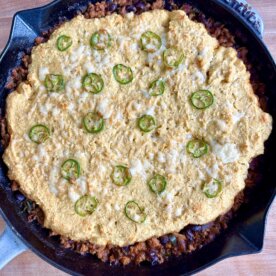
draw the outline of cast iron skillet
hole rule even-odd
[[[103,263],[90,255],[82,256],[74,252],[65,250],[60,247],[58,240],[48,237],[48,231],[42,228],[36,223],[28,223],[25,214],[20,214],[19,206],[12,194],[10,187],[10,182],[6,175],[8,170],[0,159],[0,208],[2,216],[13,231],[29,248],[46,261],[66,272],[77,275],[84,274],[102,275],[123,274],[147,275],[188,274],[196,272],[228,257],[260,252],[263,245],[265,220],[268,209],[275,196],[275,176],[272,165],[276,163],[276,129],[274,124],[273,132],[266,144],[262,173],[264,177],[254,193],[249,203],[243,206],[227,230],[218,237],[211,243],[199,250],[187,256],[175,257],[163,264],[151,267],[147,266],[136,267],[131,265],[126,267],[116,267]],[[0,59],[0,107],[3,116],[5,105],[5,100],[9,91],[4,88],[10,70],[20,63],[20,51],[32,46],[35,38],[42,32],[52,27],[63,17],[70,19],[80,10],[82,11],[89,1],[57,0],[47,6],[17,13],[14,18],[12,31],[9,42]],[[234,32],[238,31],[237,35],[240,42],[250,50],[252,62],[261,79],[267,85],[268,109],[276,122],[276,65],[256,30],[253,30],[245,20],[228,5],[238,1],[224,0],[194,0],[192,1],[177,1],[180,3],[189,2],[200,9],[207,15],[218,21],[224,22],[229,29]]]

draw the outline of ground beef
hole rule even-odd
[[[14,90],[18,85],[20,83],[26,80],[28,72],[28,67],[31,62],[31,59],[29,51],[27,51],[23,53],[20,54],[22,55],[21,62],[20,66],[17,67],[12,70],[11,75],[5,87],[10,90]]]
[[[101,260],[115,265],[119,264],[123,265],[127,265],[132,262],[136,264],[140,264],[146,261],[154,265],[163,262],[171,256],[184,254],[188,254],[193,251],[198,249],[210,242],[227,227],[241,205],[249,199],[248,195],[253,186],[257,183],[261,176],[259,166],[261,156],[252,161],[246,181],[246,189],[237,195],[232,209],[227,213],[219,217],[214,221],[204,225],[188,225],[179,233],[173,233],[159,237],[154,237],[146,241],[123,247],[113,246],[114,245],[99,246],[86,241],[77,242],[65,237],[51,231],[49,236],[58,236],[61,244],[64,248],[73,250],[82,254],[90,254],[95,255]],[[239,58],[243,60],[251,74],[251,80],[252,86],[255,92],[259,97],[261,107],[266,111],[265,85],[259,81],[257,72],[253,70],[253,67],[248,59],[248,52],[247,48],[238,46],[235,42],[235,38],[224,25],[208,17],[190,5],[184,4],[181,8],[185,11],[192,20],[203,23],[210,34],[218,39],[219,43],[226,47],[233,47],[237,50]],[[86,18],[102,17],[115,12],[122,14],[132,11],[139,14],[140,13],[149,10],[165,8],[169,10],[179,8],[173,1],[166,1],[166,5],[162,0],[151,1],[121,0],[115,1],[105,1],[94,4],[89,4],[87,9],[84,13]],[[28,66],[31,62],[30,54],[25,53],[22,58],[22,65],[12,70],[11,77],[6,87],[12,90],[16,88],[19,83],[25,80],[28,72]],[[30,222],[36,220],[43,226],[44,215],[41,209],[34,203],[27,199],[22,204],[23,208],[27,210],[28,216]],[[1,129],[1,141],[4,147],[8,145],[10,137],[7,128],[5,118],[0,119]],[[35,45],[46,42],[56,27],[46,32],[35,40]],[[14,181],[12,181],[11,188],[14,193],[21,195],[19,185]],[[26,198],[22,195],[17,198]]]
[[[98,2],[95,4],[89,4],[87,10],[84,14],[85,17],[88,18],[95,18],[104,17],[106,15],[107,7],[108,5],[106,1],[101,1],[103,2]]]
[[[1,143],[5,149],[8,145],[10,140],[10,136],[7,128],[7,123],[6,118],[0,118],[0,123],[1,139]]]

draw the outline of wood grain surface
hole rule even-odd
[[[276,205],[275,201],[269,213],[267,221],[266,234],[263,252],[259,254],[236,257],[225,260],[197,274],[201,276],[218,275],[230,276],[234,275],[243,276],[259,276],[276,275]],[[42,260],[37,256],[31,252],[26,252],[16,258],[0,271],[0,276],[6,276],[10,275],[14,276],[25,275],[31,276],[58,275],[65,275],[64,273],[56,269]],[[24,9],[40,6],[50,2],[49,0],[0,0],[0,52],[4,47],[8,39],[13,15],[18,11]],[[265,34],[264,39],[275,59],[276,56],[276,0],[248,0],[261,14],[265,23]],[[0,234],[4,227],[4,222],[0,219]]]

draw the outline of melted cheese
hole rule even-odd
[[[213,147],[213,151],[221,160],[224,164],[235,162],[235,161],[239,160],[240,154],[240,153],[235,144],[228,143],[224,145],[214,144]]]

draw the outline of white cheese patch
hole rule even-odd
[[[101,174],[104,174],[107,170],[107,168],[101,164],[100,163],[99,170]]]
[[[40,160],[44,158],[47,158],[48,157],[47,150],[46,152],[45,148],[43,144],[39,144],[41,145],[38,145],[37,150],[38,148],[38,153]]]
[[[164,201],[167,203],[171,203],[172,202],[174,197],[173,193],[171,193],[167,192],[169,193],[164,193]]]
[[[232,114],[232,119],[234,123],[235,124],[239,122],[245,115],[245,113],[241,112],[236,112]]]
[[[125,16],[128,20],[132,20],[134,16],[134,13],[132,12],[128,13],[127,12]]]
[[[39,92],[42,93],[46,91],[46,89],[44,85],[40,85],[39,88]]]
[[[59,108],[55,107],[52,109],[52,113],[54,117],[58,116],[60,114],[61,110]]]
[[[88,165],[89,159],[90,156],[88,152],[85,152],[77,151],[74,156],[76,157],[74,158],[77,158],[80,163],[83,170],[86,170]]]
[[[165,209],[168,215],[169,213],[169,216],[172,212],[173,206],[170,204],[169,203],[166,207],[166,209]]]
[[[167,157],[166,157],[168,161],[166,169],[167,174],[168,173],[175,173],[176,171],[177,161],[179,158],[179,153],[176,149],[172,149],[167,155]]]
[[[84,64],[84,69],[85,69],[87,73],[92,73],[96,71],[94,65],[90,62],[88,62]]]
[[[120,112],[118,112],[115,119],[117,120],[115,121],[119,121],[119,122],[124,120],[124,117],[122,113]]]
[[[232,179],[232,176],[230,175],[226,175],[224,176],[224,180],[226,183],[230,183]]]
[[[145,114],[150,115],[154,117],[155,115],[155,107],[153,106],[149,108],[145,113]]]
[[[162,101],[161,104],[162,109],[165,110],[169,107],[167,105],[166,103]]]
[[[140,161],[142,160],[135,160],[131,162],[130,172],[132,176],[140,175],[142,178],[146,179],[146,173],[142,162]]]
[[[136,214],[135,215],[134,213],[133,218],[135,221],[140,221],[141,217],[140,215]]]
[[[185,152],[186,145],[181,143],[175,142],[177,141],[172,140],[171,143],[171,147],[170,151],[166,154],[166,158],[167,162],[166,171],[168,173],[176,173],[176,171],[179,166],[186,159]]]
[[[148,155],[150,160],[153,160],[155,155],[153,154],[155,153],[149,153]]]
[[[165,81],[178,73],[182,73],[187,69],[187,65],[185,60],[185,63],[180,64],[178,67],[169,71],[166,77],[163,78],[164,82]]]
[[[77,190],[73,187],[75,186],[70,186],[68,190],[68,195],[71,201],[74,203],[82,196],[76,191]]]
[[[162,163],[166,163],[166,157],[164,153],[160,152],[158,152],[158,157],[157,158],[158,162]]]
[[[193,135],[191,134],[186,134],[186,138],[187,140],[191,140],[193,137]]]
[[[151,164],[152,163],[147,160],[144,160],[143,166],[144,166],[145,171],[152,170],[153,169],[153,165]]]
[[[196,82],[197,80],[201,83],[204,83],[206,81],[206,77],[205,76],[201,71],[197,71],[193,76],[193,78]]]
[[[77,77],[75,77],[73,81],[72,88],[76,89],[80,89],[82,85],[81,83],[81,79],[83,79],[79,76]]]
[[[33,158],[32,156],[33,161],[38,162],[40,161],[40,159],[38,155],[33,155]]]
[[[70,59],[72,63],[74,63],[80,60],[84,54],[85,48],[87,48],[83,45],[80,45],[79,48],[75,49],[70,56]]]
[[[61,97],[63,96],[59,93],[55,92],[51,92],[48,96],[53,99],[56,99]]]
[[[231,103],[228,101],[226,101],[224,105],[226,105],[224,106],[228,108],[226,109],[233,110],[234,110],[234,113],[232,115],[232,120],[234,124],[238,123],[245,115],[245,114],[246,113],[235,110],[235,108],[232,103]]]
[[[157,51],[152,53],[148,53],[147,58],[147,63],[151,65],[152,64],[156,61],[157,58],[159,62],[162,63],[162,59],[160,59],[160,56],[162,56],[162,54],[166,49],[166,48],[163,43],[162,44],[161,48]]]
[[[98,64],[100,63],[102,58],[100,53],[97,51],[93,51],[93,55],[94,61],[95,62]],[[97,69],[99,69],[98,66]]]
[[[58,143],[56,143],[56,149],[57,151],[62,150],[62,145]]]
[[[68,195],[68,181],[65,179],[60,179],[60,181],[58,183],[58,187],[57,187],[60,194],[64,194],[67,193]]]
[[[98,104],[97,109],[103,116],[106,119],[110,118],[111,114],[112,116],[113,110],[110,106],[109,104],[109,100],[106,98],[105,98]]]
[[[213,143],[212,145],[212,149],[214,153],[218,157],[221,159],[224,164],[236,162],[240,157],[240,153],[236,145],[237,144],[228,143],[224,145],[216,144],[218,143]]]
[[[213,178],[217,178],[218,174],[219,168],[217,164],[215,164],[211,167],[205,167],[205,169],[209,176],[211,176]]]
[[[50,192],[54,194],[55,195],[59,194],[58,193],[58,191],[56,186],[58,179],[59,181],[60,172],[59,167],[55,166],[54,166],[51,171],[50,174],[48,183]]]
[[[225,131],[229,128],[228,127],[225,121],[223,120],[218,120],[220,119],[216,120],[216,122],[220,130]]]
[[[106,204],[105,205],[105,206],[108,212],[111,212],[112,210],[112,208],[110,204],[108,203]]]
[[[200,51],[198,56],[203,58],[206,57],[210,49],[208,48],[210,47],[205,47],[201,52]]]
[[[105,187],[104,189],[103,187],[102,193],[103,195],[107,195],[109,193],[109,189]]]
[[[130,45],[130,49],[135,52],[138,52],[139,48],[138,44],[137,43],[133,43]]]
[[[180,217],[182,214],[182,208],[177,208],[175,212],[175,217]]]
[[[25,153],[24,152],[20,152],[19,155],[20,158],[24,158],[25,157]]]
[[[102,60],[100,64],[101,68],[102,67],[101,69],[106,69],[104,68],[112,67],[110,59],[110,56],[109,55],[105,55]]]
[[[49,102],[48,101],[45,105],[45,106],[47,110],[47,112],[50,112],[52,110],[53,106],[53,104]]]
[[[65,127],[65,122],[63,118],[61,117],[59,120],[60,125],[61,129],[64,129]]]
[[[136,102],[133,103],[134,108],[138,111],[140,111],[142,106],[140,103]]]
[[[150,96],[147,90],[141,89],[140,91],[145,98],[149,99],[150,97]]]
[[[70,103],[67,107],[67,110],[71,113],[73,113],[75,110],[75,104],[74,103]]]
[[[40,81],[44,81],[46,77],[47,74],[49,74],[49,69],[45,67],[41,67],[40,69],[39,67],[39,79]]]
[[[117,203],[115,203],[114,208],[116,211],[120,211],[121,208],[120,207]]]
[[[208,185],[208,193],[211,194],[215,194],[216,193],[218,188],[217,184],[213,181],[211,181]]]
[[[197,170],[198,176],[199,179],[204,180],[205,178],[205,177],[201,170]]]
[[[83,195],[87,193],[87,181],[86,177],[82,176],[80,177],[76,180],[77,185],[78,184],[80,188],[80,190]]]
[[[23,136],[24,140],[29,141],[27,142],[31,142],[29,135],[25,133]]]
[[[82,92],[79,97],[78,102],[79,105],[81,105],[87,101],[89,97],[90,94],[86,92]]]
[[[45,105],[41,105],[40,107],[39,105],[39,110],[42,115],[47,116],[48,115],[48,111]]]

